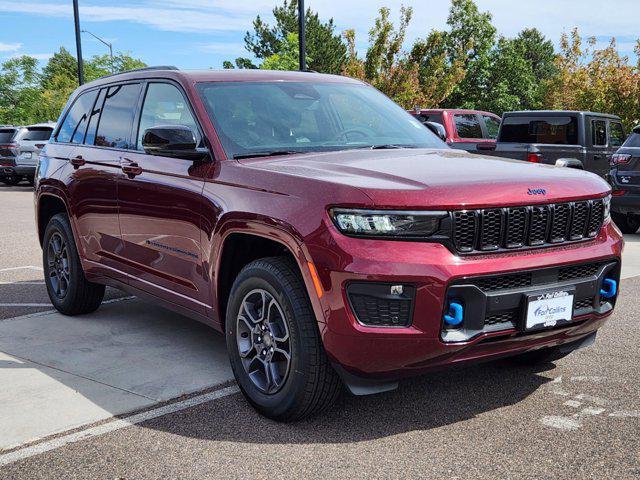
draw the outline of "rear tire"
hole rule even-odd
[[[319,413],[330,407],[338,397],[342,387],[340,379],[330,364],[323,347],[316,320],[303,282],[296,265],[286,258],[271,257],[257,260],[245,266],[236,279],[231,290],[226,317],[226,340],[232,368],[239,387],[250,404],[264,416],[279,421],[295,421]]]
[[[47,290],[50,299],[53,305],[59,312],[69,316],[91,313],[99,307],[105,294],[105,286],[89,282],[85,277],[75,243],[73,234],[68,218],[65,214],[57,214],[51,218],[45,230],[43,242],[43,265]]]
[[[630,215],[626,215],[614,212],[612,212],[612,218],[615,224],[616,224],[623,234],[635,234],[640,228],[640,216]]]

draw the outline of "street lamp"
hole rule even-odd
[[[89,31],[85,30],[81,30],[82,33],[86,33],[92,36],[99,41],[105,45],[109,48],[111,67],[111,73],[114,73],[114,64],[113,57],[112,44],[106,41]]]
[[[306,71],[306,40],[305,23],[305,19],[304,0],[298,0],[298,17],[299,39],[299,69],[302,71]]]

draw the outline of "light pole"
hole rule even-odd
[[[298,0],[298,5],[299,47],[299,69],[302,71],[306,71],[306,46],[305,17],[304,0]]]
[[[78,0],[73,0],[74,21],[75,29],[76,46],[77,54],[78,80],[80,85],[84,84],[83,66],[83,62],[81,45],[80,30],[79,15]]]
[[[111,73],[114,73],[114,66],[113,57],[112,44],[106,41],[89,31],[85,30],[81,30],[82,33],[87,33],[89,34],[109,48],[110,57],[111,69]]]

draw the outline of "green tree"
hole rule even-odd
[[[280,45],[280,51],[264,59],[264,60],[260,67],[261,69],[272,70],[297,70],[299,65],[298,33],[289,33],[285,41]]]
[[[27,55],[6,60],[0,67],[0,123],[7,124],[22,124],[33,123],[40,120],[37,116],[34,108],[39,98],[41,91],[37,60]]]
[[[473,0],[453,0],[447,22],[450,29],[445,35],[449,62],[452,66],[458,62],[463,62],[465,74],[460,83],[456,86],[446,102],[447,106],[454,106],[462,108],[477,108],[481,106],[487,95],[487,86],[491,60],[491,52],[495,43],[496,30],[492,23],[492,15],[488,12],[480,12]]]
[[[305,15],[307,66],[312,70],[324,73],[340,73],[346,58],[346,47],[340,35],[335,33],[335,27],[332,19],[326,22],[321,21],[317,13],[307,9]],[[282,48],[287,45],[287,39],[289,34],[298,32],[298,25],[297,0],[284,0],[283,5],[273,8],[273,13],[275,20],[275,26],[268,25],[258,16],[253,23],[254,31],[245,33],[245,48],[257,58],[263,60],[281,52]],[[246,59],[236,59],[236,68],[251,68],[252,63]],[[230,61],[225,66],[231,66]]]

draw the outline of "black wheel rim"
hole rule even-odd
[[[62,236],[56,232],[50,237],[47,249],[47,258],[48,274],[51,288],[56,297],[61,299],[65,297],[70,286],[70,265],[67,244]]]
[[[281,307],[270,293],[262,289],[254,289],[243,298],[238,314],[236,327],[237,337],[237,346],[241,361],[245,371],[252,382],[262,393],[273,394],[279,391],[285,383],[289,372],[291,360],[291,349],[288,325]]]

